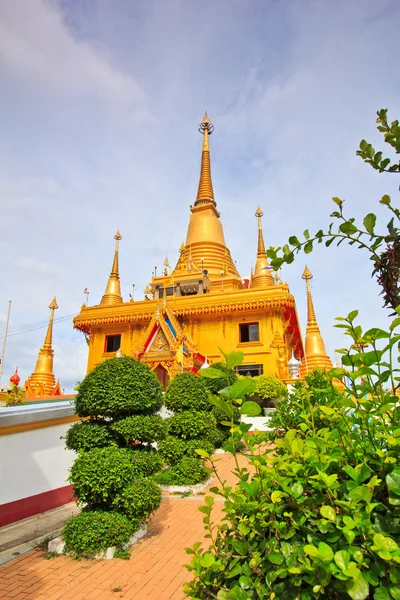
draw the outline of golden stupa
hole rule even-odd
[[[300,377],[304,378],[305,375],[317,368],[323,370],[329,370],[333,368],[332,362],[326,352],[324,343],[316,318],[311,292],[310,281],[313,276],[306,265],[302,278],[306,280],[307,300],[307,323],[305,345],[305,354],[302,361],[300,369]]]
[[[244,361],[238,372],[246,375],[269,374],[284,380],[289,380],[288,362],[293,353],[297,360],[303,360],[304,350],[294,297],[290,294],[288,285],[275,276],[267,260],[262,227],[262,212],[259,206],[255,214],[258,222],[258,240],[255,267],[250,279],[241,279],[226,243],[212,184],[209,138],[215,128],[206,113],[199,127],[203,140],[200,174],[197,196],[194,205],[190,207],[190,219],[185,242],[180,246],[178,262],[172,270],[166,257],[161,276],[153,276],[146,288],[144,300],[124,302],[121,295],[118,262],[120,233],[115,234],[116,245],[112,269],[104,295],[99,305],[91,306],[83,305],[80,313],[74,320],[74,327],[85,334],[89,346],[88,371],[107,358],[123,354],[133,356],[149,364],[164,386],[177,373],[186,370],[197,372],[206,361],[210,363],[221,359],[220,347],[225,351],[240,350],[244,353]]]
[[[36,366],[34,371],[26,381],[24,385],[28,397],[49,396],[57,396],[61,394],[60,384],[59,381],[56,382],[53,372],[53,363],[54,351],[52,347],[52,338],[53,330],[54,312],[58,307],[55,297],[49,306],[50,310],[50,318],[44,343],[42,347],[39,351]]]

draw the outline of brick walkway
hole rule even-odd
[[[113,600],[124,599],[179,600],[183,600],[182,583],[191,576],[182,565],[190,561],[190,556],[185,553],[185,549],[203,538],[204,530],[202,519],[203,515],[197,509],[204,503],[201,496],[185,498],[177,497],[164,498],[149,528],[147,536],[132,547],[130,560],[87,560],[77,561],[65,556],[47,560],[42,550],[38,549],[29,552],[0,568],[0,598],[18,600]],[[231,455],[223,455],[218,465],[218,470],[221,477],[233,485],[235,479],[231,472],[234,467]],[[215,518],[222,515],[223,502],[217,498],[214,511]]]

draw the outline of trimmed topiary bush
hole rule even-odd
[[[262,407],[275,407],[274,401],[281,399],[283,397],[287,396],[287,387],[278,379],[274,377],[266,375],[261,375],[253,378],[256,382],[256,388],[253,394],[248,396],[249,400],[257,402]]]
[[[110,428],[123,439],[127,445],[137,442],[149,443],[157,442],[165,438],[166,432],[166,426],[165,421],[160,415],[133,415],[115,422]]]
[[[67,447],[81,452],[71,468],[69,480],[73,483],[75,493],[80,503],[86,505],[82,514],[70,520],[63,531],[64,539],[68,539],[67,550],[77,556],[83,555],[91,556],[110,546],[117,546],[127,542],[140,523],[148,520],[152,512],[158,508],[161,500],[161,492],[149,478],[163,468],[163,460],[151,443],[164,439],[166,432],[165,421],[156,413],[162,405],[162,393],[159,381],[146,365],[130,357],[109,359],[96,367],[80,384],[76,400],[76,410],[80,416],[90,416],[91,420],[74,424],[66,434]],[[88,528],[86,533],[85,522]]]
[[[71,554],[76,557],[85,557],[89,558],[94,556],[101,551],[113,546],[120,547],[127,543],[138,526],[137,521],[131,519],[124,515],[116,512],[94,511],[83,511],[82,513],[67,520],[63,530],[63,536],[65,543],[65,552]]]
[[[135,477],[148,477],[161,470],[163,466],[163,461],[161,456],[155,448],[143,449],[137,449],[128,451],[132,471]]]
[[[179,460],[185,456],[189,456],[199,458],[199,456],[196,452],[196,449],[200,449],[205,451],[211,455],[214,450],[214,444],[210,441],[202,439],[183,440],[173,436],[169,436],[158,445],[158,451],[167,464],[171,465],[175,465]]]
[[[208,400],[209,395],[205,379],[199,377],[191,373],[182,373],[175,376],[169,384],[165,394],[165,406],[171,411],[175,413],[186,411],[207,411],[210,407]]]
[[[226,375],[221,378],[204,378],[205,383],[208,390],[211,394],[218,394],[218,392],[226,387],[227,387],[228,381],[230,386],[237,381],[238,377],[235,371],[231,369],[227,370],[225,364],[221,362],[216,362],[211,365],[212,367],[221,371]]]
[[[68,430],[65,436],[66,447],[79,453],[102,447],[115,446],[117,445],[114,437],[108,423],[98,420],[89,420],[76,423],[73,424]]]
[[[155,510],[157,510],[161,503],[161,491],[158,485],[154,481],[148,479],[136,479],[132,484],[125,488],[118,494],[114,497],[113,505],[117,510],[133,520],[137,520],[141,522],[146,521]]]
[[[183,439],[201,438],[208,439],[210,435],[212,435],[216,428],[216,422],[214,416],[209,412],[183,411],[168,419],[168,433],[173,436]]]
[[[165,485],[194,485],[204,482],[207,478],[210,472],[210,470],[205,467],[202,461],[194,457],[185,456],[167,471],[160,473],[155,476],[155,480],[159,483]]]
[[[75,461],[71,468],[69,480],[74,484],[74,493],[81,503],[86,503],[90,506],[91,505],[106,507],[111,507],[114,495],[133,482],[135,475],[130,458],[131,450],[114,447],[107,448],[99,448],[91,450],[80,455]]]
[[[160,384],[156,376],[145,363],[140,362],[129,356],[109,359],[101,363],[87,375],[80,385],[75,401],[76,411],[79,416],[106,417],[117,417],[140,413],[146,413],[151,414],[158,411],[162,405],[162,393]]]

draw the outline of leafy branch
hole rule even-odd
[[[334,243],[338,246],[345,241],[350,245],[355,245],[360,249],[367,251],[373,264],[372,276],[376,275],[378,284],[382,289],[381,293],[384,298],[384,306],[394,309],[400,305],[400,230],[397,225],[400,220],[400,210],[392,205],[390,196],[384,195],[379,202],[391,212],[391,218],[387,226],[387,233],[375,233],[376,219],[375,213],[369,213],[364,217],[362,225],[357,224],[355,217],[347,218],[343,212],[344,201],[337,197],[331,198],[339,208],[329,215],[339,221],[336,227],[333,221],[325,232],[322,228],[312,236],[307,229],[303,232],[304,240],[300,241],[297,236],[290,236],[287,244],[282,247],[271,247],[266,251],[272,266],[276,271],[284,264],[289,264],[293,262],[296,254],[303,250],[305,254],[312,253],[315,244],[325,242],[326,248]],[[372,145],[362,140],[357,154],[367,163],[380,172],[400,173],[400,162],[389,167],[390,159],[382,157],[382,152],[376,152]],[[389,127],[387,120],[387,110],[383,109],[378,112],[378,130],[384,133],[385,141],[395,150],[396,154],[400,154],[400,129],[398,121],[393,121]]]

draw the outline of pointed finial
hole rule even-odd
[[[208,135],[211,135],[214,130],[214,126],[210,120],[207,113],[207,109],[203,118],[203,119],[199,125],[198,127],[198,131],[203,134],[204,134],[207,129]]]
[[[115,234],[114,238],[118,243],[122,238],[122,237],[119,230],[117,230],[116,234]]]
[[[183,241],[179,249],[179,252],[182,253],[184,252],[186,247],[184,243]]]
[[[261,218],[265,215],[264,214],[259,205],[255,213],[255,216],[260,219]]]
[[[301,277],[307,281],[313,278],[313,276],[312,274],[308,268],[307,264]]]
[[[166,256],[166,257],[163,264],[164,266],[170,268],[170,265],[168,260],[168,256]]]
[[[49,306],[49,309],[54,311],[54,310],[58,309],[58,306],[56,301],[56,297],[54,297],[53,300]]]

